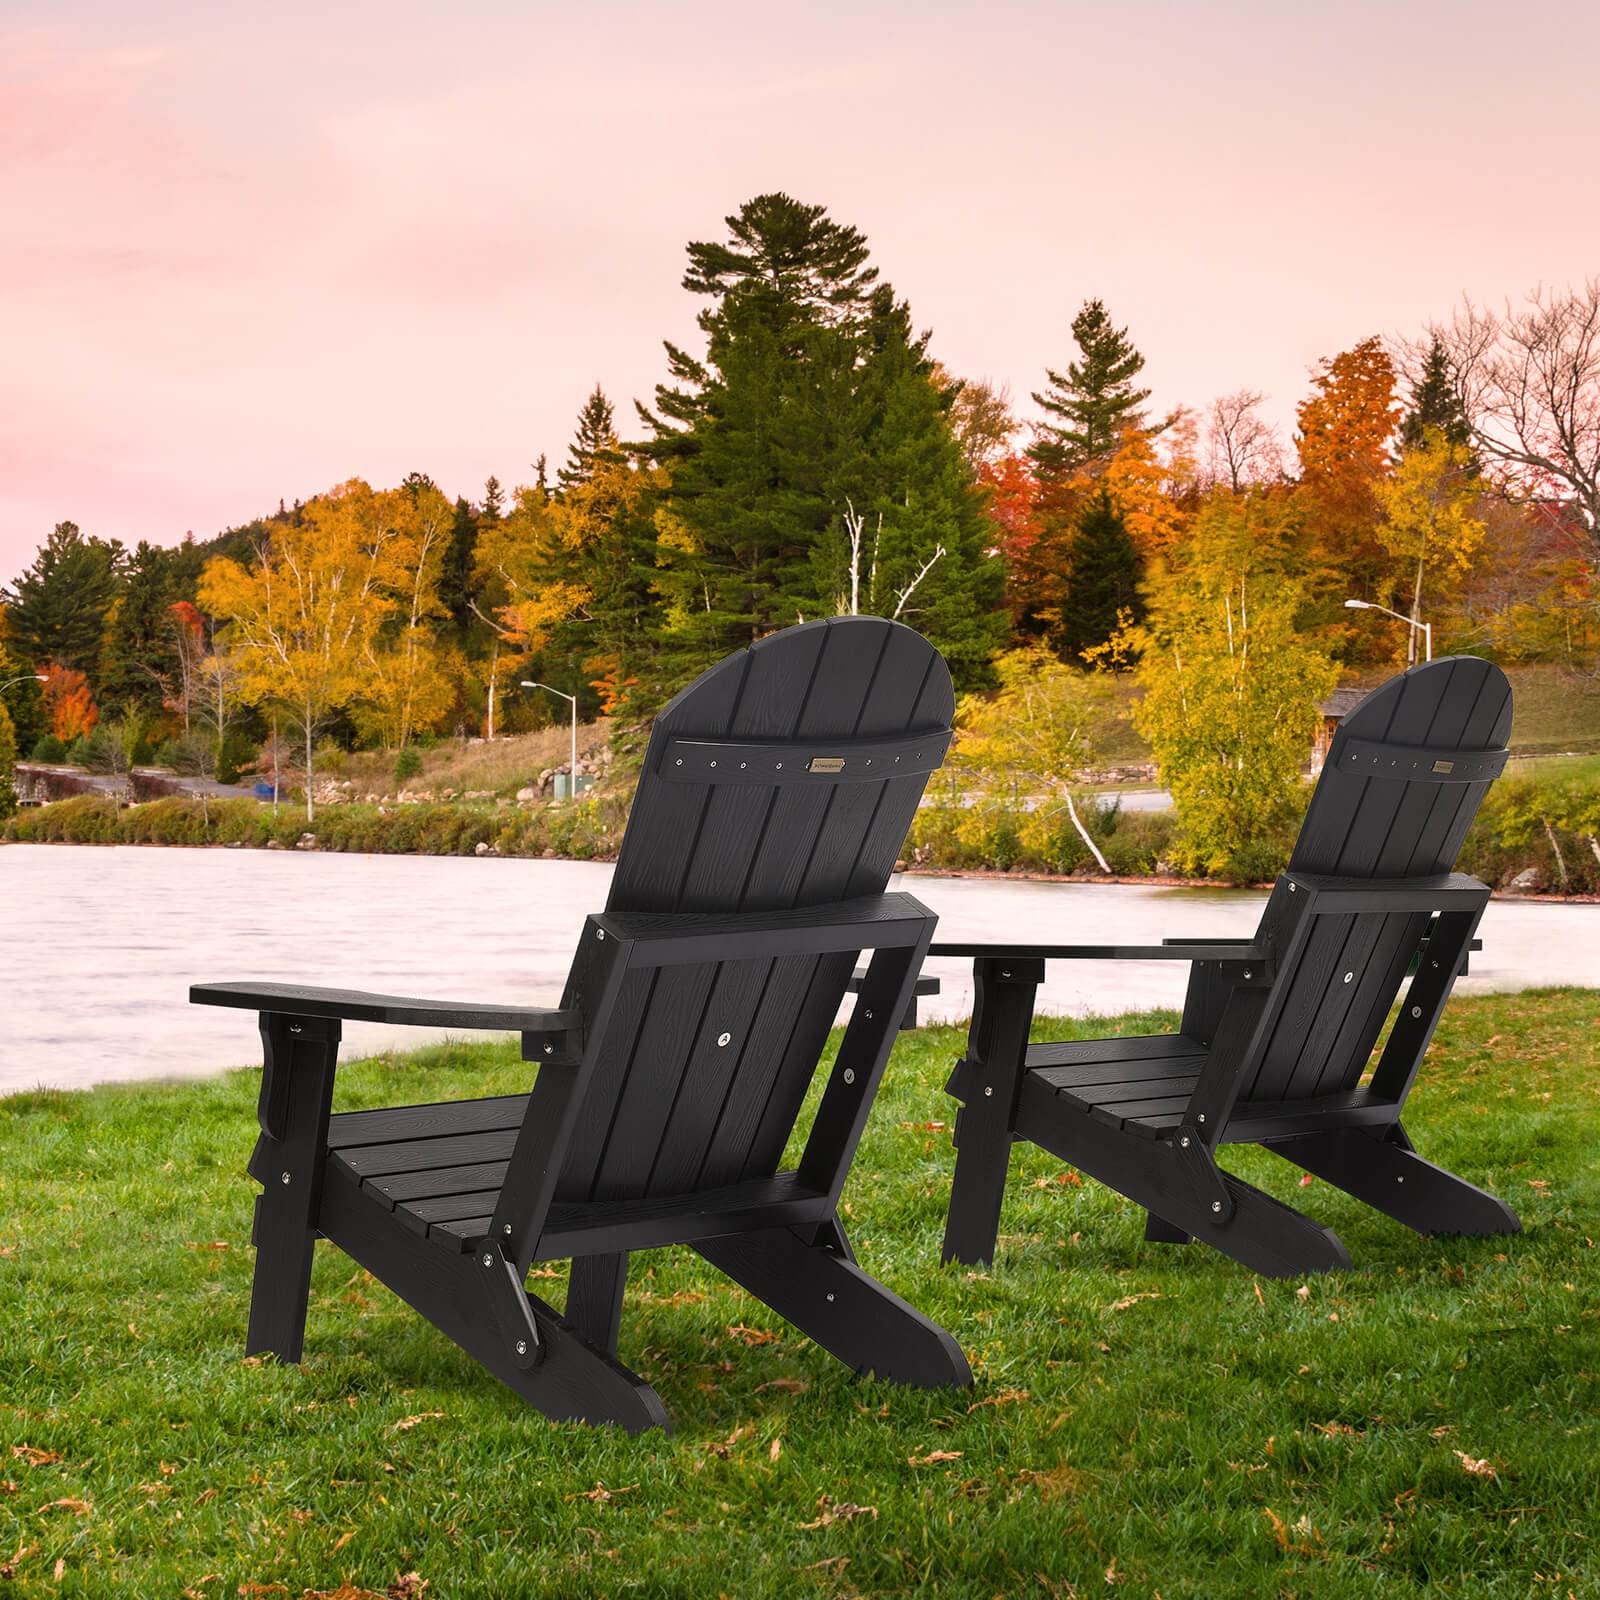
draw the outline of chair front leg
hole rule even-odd
[[[974,963],[975,1003],[966,1056],[950,1082],[965,1101],[955,1120],[957,1157],[942,1253],[943,1262],[986,1263],[993,1257],[1005,1187],[1018,1099],[1025,1069],[1025,1055],[1038,986],[1044,978],[1044,961],[979,958]]]
[[[265,1052],[258,1118],[262,1130],[247,1170],[265,1187],[256,1204],[253,1238],[257,1253],[247,1337],[247,1355],[270,1353],[286,1363],[298,1363],[301,1358],[341,1023],[337,1020],[263,1013],[259,1024]]]

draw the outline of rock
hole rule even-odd
[[[302,851],[315,850],[319,847],[316,835],[311,832],[305,832],[300,837],[295,846],[296,849]]]
[[[1538,891],[1543,885],[1543,875],[1537,867],[1529,867],[1515,874],[1505,886],[1511,890],[1529,892]]]
[[[268,841],[266,848],[270,850],[282,850],[286,848],[282,841],[276,838],[273,838]]]
[[[464,799],[468,801],[475,801],[486,800],[494,798],[493,791],[483,790],[474,790],[465,792]]]
[[[533,787],[525,787],[517,790],[516,799],[520,802],[528,803],[537,801],[540,797],[540,789]]]
[[[492,847],[489,843],[480,841],[475,847],[474,854],[479,857],[488,856],[492,851]]]

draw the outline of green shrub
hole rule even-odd
[[[399,753],[396,759],[393,773],[394,781],[398,787],[403,785],[423,771],[423,762],[421,754],[414,746],[406,746]]]
[[[31,761],[54,764],[63,762],[67,759],[68,745],[54,734],[46,734],[37,741],[31,753]]]
[[[17,810],[17,800],[13,780],[17,749],[14,724],[5,706],[0,703],[0,821],[9,817]]]
[[[244,769],[254,763],[258,753],[255,744],[249,737],[239,730],[229,730],[215,749],[215,776],[218,783],[233,785],[239,782]]]

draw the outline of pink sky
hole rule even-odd
[[[539,452],[562,459],[579,402],[598,379],[626,417],[662,374],[661,338],[692,339],[695,302],[679,288],[685,240],[719,235],[721,217],[755,192],[782,187],[859,226],[952,372],[1007,382],[1025,415],[1044,368],[1070,359],[1070,316],[1092,294],[1131,328],[1162,406],[1254,385],[1287,424],[1314,361],[1373,333],[1410,333],[1465,293],[1493,299],[1600,271],[1600,128],[1592,111],[1600,27],[1592,4],[1218,5],[1149,4],[465,5],[228,6],[7,0],[0,30],[0,581],[10,581],[57,519],[128,540],[203,536],[356,474],[389,485],[414,468],[473,498],[487,475],[524,483]]]

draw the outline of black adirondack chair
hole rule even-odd
[[[1223,1170],[1214,1157],[1223,1143],[1258,1143],[1422,1233],[1482,1234],[1520,1231],[1516,1217],[1502,1201],[1417,1156],[1401,1122],[1402,1110],[1489,896],[1486,885],[1450,870],[1485,790],[1504,765],[1511,722],[1511,687],[1499,668],[1475,658],[1449,658],[1415,668],[1371,693],[1342,721],[1312,799],[1287,871],[1278,878],[1253,939],[1170,942],[1156,947],[934,944],[932,953],[975,957],[976,1001],[968,1048],[947,1086],[958,1100],[957,1162],[944,1246],[945,1260],[982,1261],[992,1258],[1012,1140],[1030,1141],[1133,1199],[1148,1212],[1146,1239],[1170,1242],[1199,1238],[1262,1274],[1284,1276],[1350,1265],[1335,1233]],[[1037,987],[1050,959],[1157,959],[1193,962],[1179,1033],[1083,1042],[1027,1043]],[[1368,1082],[1362,1080],[1392,1007],[1413,968],[1398,1014]]]
[[[256,1269],[247,1347],[300,1360],[314,1238],[334,1242],[514,1390],[552,1418],[618,1423],[632,1432],[668,1423],[661,1400],[615,1357],[629,1252],[685,1243],[854,1369],[920,1386],[968,1385],[971,1372],[953,1338],[857,1267],[839,1217],[840,1194],[900,1021],[909,1009],[936,918],[909,895],[883,892],[928,777],[946,752],[954,699],[943,658],[913,630],[875,618],[841,618],[794,627],[730,656],[673,699],[655,723],[605,912],[587,918],[559,1010],[480,1007],[263,983],[197,985],[192,1000],[258,1010],[265,1049],[258,1143],[248,1171],[265,1186],[255,1216]],[[342,1018],[521,1032],[523,1058],[538,1065],[530,1094],[330,1115]],[[871,952],[848,1026],[796,1168],[779,1166],[859,954]],[[525,1290],[535,1260],[572,1259],[564,1314]]]

